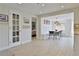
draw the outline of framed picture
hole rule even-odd
[[[8,15],[2,14],[0,14],[0,21],[5,22],[9,21],[8,20]]]
[[[48,20],[44,20],[44,24],[50,24],[50,21]]]
[[[24,17],[24,23],[29,24],[30,21],[28,21],[30,20]]]

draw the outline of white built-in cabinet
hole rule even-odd
[[[18,12],[11,11],[9,14],[9,46],[12,47],[16,46],[21,44],[21,14]]]

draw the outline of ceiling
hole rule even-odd
[[[21,3],[23,4],[17,3],[2,3],[4,4],[0,4],[1,5],[7,6],[10,7],[17,8],[23,12],[28,15],[40,15],[41,14],[53,12],[66,9],[74,8],[79,7],[79,4],[77,3]]]

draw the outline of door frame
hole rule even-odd
[[[36,19],[36,26],[35,24],[36,28],[36,40],[38,36],[37,35],[37,27],[38,29],[37,22],[37,17],[35,15],[34,19],[35,17]],[[33,22],[31,19],[31,37],[32,37],[32,22]],[[33,18],[31,18],[32,20]],[[33,41],[33,38],[32,39]]]

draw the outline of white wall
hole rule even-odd
[[[8,34],[9,30],[8,29],[8,24],[10,23],[6,22],[1,22],[0,20],[0,50],[2,50],[8,47],[9,43],[8,42]],[[8,15],[8,11],[5,9],[4,8],[4,7],[0,5],[0,14],[3,14]]]
[[[0,50],[5,48],[6,47],[7,49],[8,43],[8,28],[7,23],[0,23]]]

